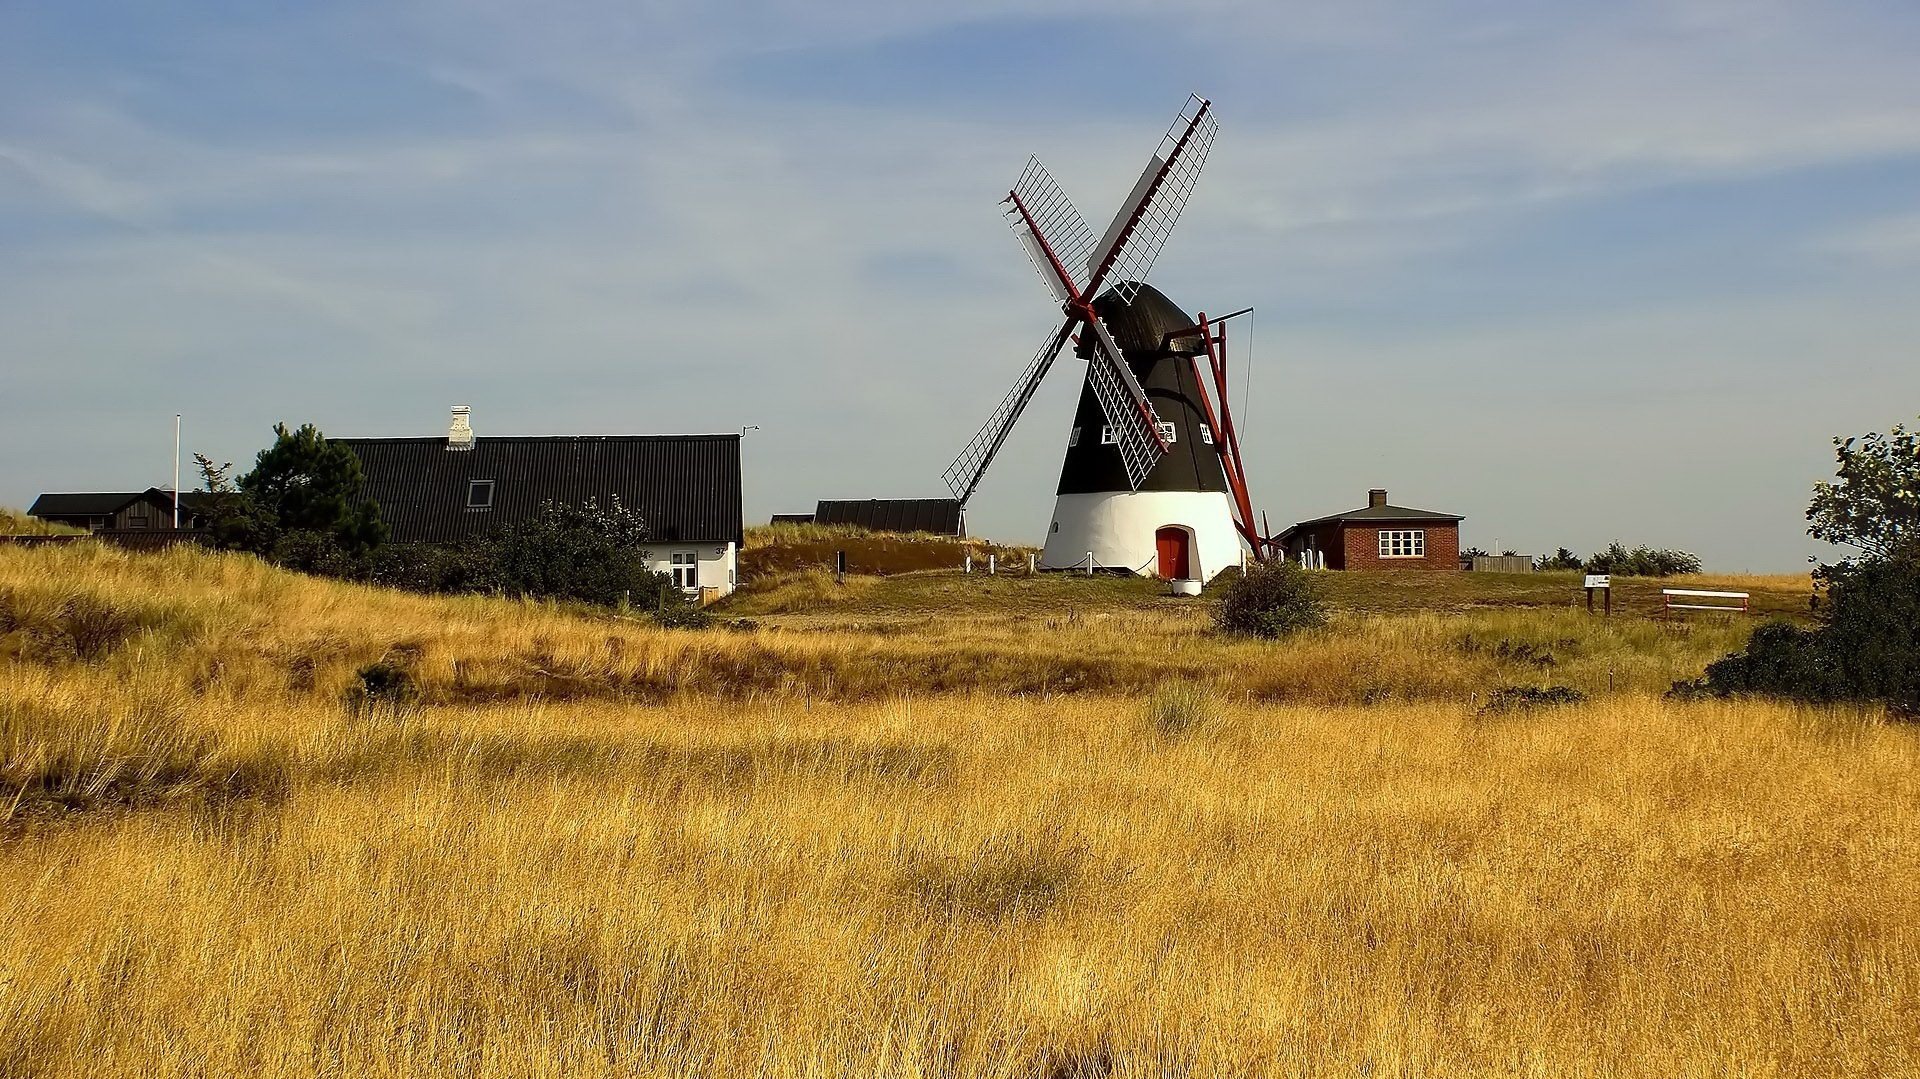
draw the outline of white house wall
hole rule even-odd
[[[671,575],[674,554],[692,553],[697,557],[696,570],[698,588],[716,588],[722,596],[730,594],[737,585],[737,545],[731,542],[722,543],[651,545],[641,551],[653,571]]]

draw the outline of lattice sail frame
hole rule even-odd
[[[1136,491],[1168,449],[1160,433],[1157,415],[1105,327],[1097,321],[1093,322],[1095,354],[1089,361],[1088,381],[1108,423],[1113,429],[1131,489]]]
[[[1105,272],[1093,265],[1085,291],[1093,293],[1104,281],[1113,280],[1113,289],[1123,302],[1131,303],[1167,241],[1193,191],[1219,129],[1208,101],[1193,94],[1175,121],[1169,127],[1129,198],[1121,207],[1102,242]],[[1167,170],[1163,181],[1148,194],[1145,190],[1163,167]]]
[[[1093,256],[1095,238],[1090,228],[1065,194],[1036,156],[1031,158],[1011,193],[1026,209],[1038,231],[1038,236],[1018,211],[1010,210],[1008,216],[1010,226],[1019,237],[1035,269],[1060,301],[1069,300],[1058,275],[1049,263],[1045,251],[1048,247],[1070,273],[1086,267]],[[1082,282],[1076,279],[1072,284],[1077,288]]]
[[[1010,432],[1015,421],[1031,399],[1048,370],[1071,336],[1073,323],[1069,322],[1054,333],[1036,354],[1001,404],[943,473],[943,478],[958,500],[965,503]]]

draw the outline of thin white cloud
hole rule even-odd
[[[1920,210],[1852,224],[1816,239],[1812,245],[1817,252],[1839,255],[1883,266],[1920,266]]]

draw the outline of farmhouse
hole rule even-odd
[[[446,436],[330,439],[355,451],[365,474],[365,494],[378,504],[392,543],[456,543],[530,518],[547,503],[608,505],[615,500],[644,517],[654,538],[642,551],[655,570],[670,574],[681,589],[710,599],[732,592],[737,580],[737,557],[743,537],[739,435],[474,436],[466,407],[457,407]]]
[[[134,492],[45,493],[39,496],[28,511],[29,515],[44,521],[100,532],[174,530],[174,492],[156,487]],[[197,517],[193,511],[199,492],[183,492],[180,497],[179,529],[187,530],[197,527]]]
[[[1459,570],[1459,515],[1390,505],[1385,489],[1371,489],[1365,507],[1295,524],[1278,537],[1289,559],[1330,569],[1365,570],[1391,569]]]

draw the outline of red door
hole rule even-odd
[[[1164,527],[1156,531],[1156,543],[1158,558],[1158,576],[1163,579],[1189,579],[1189,534],[1185,529],[1177,527]]]

